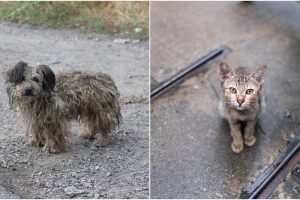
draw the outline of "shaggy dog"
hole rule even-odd
[[[118,100],[119,94],[115,85],[110,76],[102,73],[97,73],[91,74],[77,71],[69,73],[63,73],[56,76],[52,70],[47,65],[39,65],[36,69],[23,62],[19,62],[11,69],[6,72],[6,79],[7,93],[9,98],[9,102],[12,109],[20,111],[23,120],[26,126],[26,135],[31,137],[31,143],[35,146],[43,147],[43,151],[55,153],[66,149],[67,145],[67,138],[69,131],[69,124],[71,120],[77,120],[87,126],[88,132],[82,135],[84,138],[93,139],[97,133],[100,133],[95,141],[95,145],[99,147],[104,146],[108,143],[107,135],[114,127],[118,125],[121,119],[120,108]]]

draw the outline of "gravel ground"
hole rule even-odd
[[[104,148],[97,148],[89,141],[79,137],[84,128],[75,122],[72,125],[72,134],[70,140],[70,149],[66,152],[55,154],[43,153],[41,149],[30,145],[24,135],[25,131],[20,122],[9,108],[2,75],[0,80],[0,123],[0,198],[14,198],[18,197],[25,198],[148,198],[149,190],[149,145],[148,132],[149,128],[148,67],[148,41],[144,42],[126,40],[116,40],[112,37],[107,35],[89,34],[81,33],[77,30],[67,29],[49,29],[24,25],[21,26],[9,23],[0,23],[0,64],[2,72],[22,59],[32,65],[56,63],[50,65],[56,74],[62,71],[81,70],[99,71],[110,74],[115,81],[121,94],[121,106],[123,118],[123,122],[110,136],[110,145]]]

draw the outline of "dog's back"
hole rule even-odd
[[[100,131],[109,132],[114,127],[119,124],[121,119],[120,108],[118,100],[119,96],[119,93],[115,84],[111,77],[109,75],[98,72],[93,75],[89,73],[85,72],[76,71],[74,72],[58,74],[56,81],[57,81],[56,86],[54,90],[62,99],[66,104],[68,108],[68,116],[73,119],[79,119],[80,122],[86,123],[99,124]]]

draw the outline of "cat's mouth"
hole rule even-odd
[[[236,106],[236,109],[240,111],[245,109],[244,108],[244,107],[240,106],[242,105],[237,105],[239,106]]]

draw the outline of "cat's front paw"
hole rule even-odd
[[[239,153],[243,151],[244,145],[243,143],[238,143],[232,142],[231,147],[233,152],[235,153]]]
[[[245,145],[247,145],[249,147],[254,145],[256,141],[256,140],[255,136],[250,136],[252,137],[246,138],[245,139],[244,143],[245,141]]]

